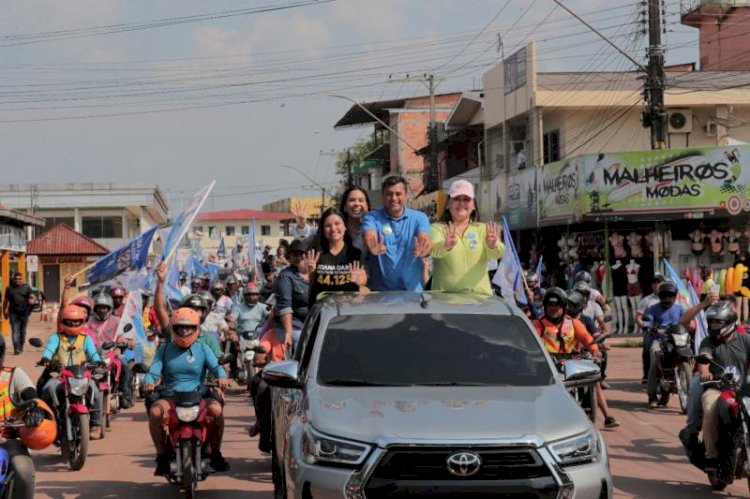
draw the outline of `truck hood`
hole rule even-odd
[[[320,431],[327,434],[383,446],[392,442],[414,442],[434,440],[447,443],[453,441],[484,441],[502,439],[525,441],[532,437],[540,438],[547,442],[586,432],[591,426],[586,415],[560,384],[538,387],[316,387],[308,391],[305,408],[308,421]]]

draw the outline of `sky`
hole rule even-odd
[[[3,183],[87,182],[146,182],[158,184],[169,198],[173,212],[200,187],[215,178],[217,186],[205,209],[259,208],[266,203],[294,195],[317,196],[322,186],[333,192],[340,184],[334,169],[335,155],[372,131],[370,126],[336,131],[334,124],[352,104],[330,94],[339,94],[361,101],[423,95],[427,90],[417,81],[403,82],[404,76],[434,73],[439,80],[438,92],[465,91],[479,87],[482,75],[500,61],[499,39],[506,55],[536,39],[540,71],[627,70],[634,66],[550,0],[225,0],[206,2],[177,0],[0,0],[3,13],[0,23],[0,160]],[[638,0],[568,0],[564,3],[637,59],[644,61],[646,40]],[[666,0],[667,64],[692,62],[698,59],[697,30],[679,25],[679,0]]]

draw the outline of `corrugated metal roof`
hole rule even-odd
[[[643,74],[639,72],[554,72],[550,73],[537,73],[539,90],[566,92],[581,91],[640,91],[643,87]],[[682,72],[676,71],[667,73],[666,91],[678,93],[686,90],[717,90],[746,88],[750,86],[750,71],[741,71],[694,71]]]
[[[249,221],[254,218],[257,220],[283,220],[294,219],[294,214],[287,212],[275,212],[246,209],[238,209],[236,210],[218,211],[201,213],[196,217],[196,221],[201,222],[232,220],[245,220]]]
[[[108,249],[87,236],[77,232],[72,228],[65,224],[58,224],[29,242],[27,246],[27,254],[32,255],[47,256],[66,255],[89,256],[97,256],[109,253]]]

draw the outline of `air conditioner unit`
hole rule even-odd
[[[716,136],[717,132],[717,123],[713,121],[707,121],[705,125],[705,134],[709,136]]]
[[[692,110],[676,109],[673,110],[669,110],[668,115],[668,132],[673,134],[682,133],[692,133]]]

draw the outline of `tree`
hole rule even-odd
[[[355,168],[358,165],[372,152],[383,143],[388,141],[388,132],[384,130],[376,130],[372,135],[367,138],[359,138],[348,150],[338,154],[336,162],[336,173],[342,177],[345,185],[349,185],[351,168]]]

